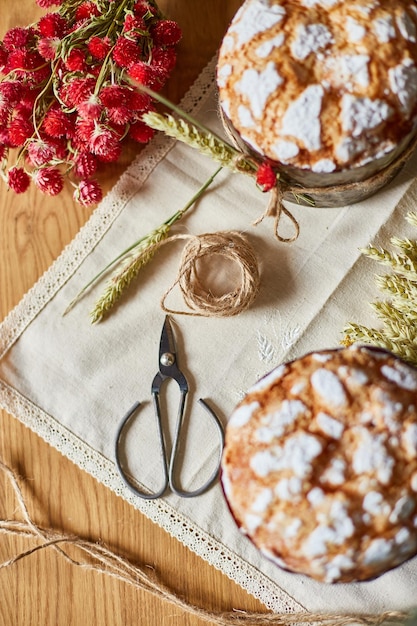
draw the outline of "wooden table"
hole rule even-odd
[[[95,541],[101,540],[113,550],[135,562],[148,564],[154,568],[162,581],[189,602],[210,610],[221,611],[235,608],[257,611],[265,609],[226,577],[204,562],[133,508],[79,469],[7,413],[0,411],[0,458],[24,478],[23,487],[30,512],[38,524]],[[148,626],[165,624],[187,626],[202,624],[202,620],[152,596],[103,575],[86,571],[66,563],[54,550],[46,549],[0,571],[0,626],[85,626],[142,624]],[[80,207],[73,202],[70,185],[57,198],[50,198],[32,189],[25,194],[16,195],[0,182],[0,319],[4,318],[55,259],[89,217],[92,210]],[[160,0],[159,5],[166,15],[180,23],[184,34],[180,49],[177,69],[169,84],[168,93],[171,100],[178,100],[215,52],[231,19],[242,0]],[[12,26],[25,26],[44,13],[33,0],[1,0],[0,38]],[[129,146],[118,164],[107,166],[100,177],[106,191],[111,188],[135,154],[137,147]],[[12,491],[0,475],[0,518],[14,517],[16,501]],[[0,562],[29,547],[28,541],[0,535]]]

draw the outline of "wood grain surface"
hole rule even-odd
[[[101,540],[113,550],[136,563],[150,564],[165,584],[189,602],[216,611],[238,609],[259,611],[266,610],[241,589],[91,477],[79,469],[7,413],[0,411],[0,459],[20,474],[29,509],[37,524],[94,541]],[[101,574],[85,571],[64,561],[54,550],[46,549],[0,571],[0,626],[111,626],[140,624],[146,626],[196,626],[205,622],[151,595]],[[25,194],[16,195],[0,182],[0,319],[4,318],[55,259],[89,217],[92,210],[75,205],[69,185],[57,198],[50,198],[32,189]],[[160,0],[160,6],[167,16],[178,21],[183,29],[177,68],[169,83],[168,96],[176,102],[216,51],[229,22],[242,0]],[[0,38],[11,26],[26,26],[44,13],[33,0],[1,0]],[[100,177],[106,191],[112,187],[134,156],[138,147],[128,146],[119,162],[106,167]],[[16,501],[12,490],[0,475],[0,517],[4,519],[15,515]],[[30,546],[27,541],[0,535],[0,563]]]

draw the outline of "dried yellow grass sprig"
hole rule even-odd
[[[70,303],[64,313],[68,313],[81,299],[89,289],[102,279],[105,274],[113,268],[117,268],[110,277],[103,293],[97,301],[90,315],[92,323],[96,323],[102,320],[111,310],[128,288],[141,269],[151,261],[163,241],[167,239],[172,226],[181,219],[188,210],[197,202],[212,183],[222,169],[221,165],[205,182],[183,208],[177,211],[164,222],[147,234],[136,241],[110,262],[93,278],[83,288]]]
[[[178,119],[169,114],[162,115],[156,112],[147,112],[142,118],[145,123],[155,130],[161,131],[165,134],[178,140],[197,150],[202,154],[207,156],[236,172],[245,172],[255,175],[257,168],[250,160],[246,158],[229,144],[220,139],[211,132],[198,129],[195,125],[188,122],[183,119]]]
[[[362,251],[364,255],[382,265],[390,268],[391,272],[383,275],[377,275],[375,281],[378,288],[387,298],[385,301],[379,300],[371,304],[382,324],[381,330],[350,322],[344,329],[344,338],[342,343],[347,346],[357,342],[368,344],[387,349],[417,367],[417,241],[406,238],[393,237],[389,240],[395,250],[391,251],[370,246]],[[407,221],[412,225],[417,227],[417,213],[409,212],[406,217]]]

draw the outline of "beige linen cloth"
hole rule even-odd
[[[210,159],[161,135],[140,155],[70,245],[0,326],[0,405],[85,470],[137,508],[172,535],[275,611],[374,612],[409,609],[417,604],[417,558],[378,579],[358,584],[326,585],[283,571],[268,561],[237,530],[225,504],[219,484],[197,499],[183,500],[171,494],[158,501],[144,501],[134,496],[121,481],[114,463],[114,438],[120,419],[137,399],[144,403],[125,443],[129,470],[143,485],[156,486],[153,480],[159,469],[156,441],[152,439],[150,385],[157,368],[158,345],[164,317],[159,305],[162,294],[174,282],[184,241],[167,244],[141,274],[129,294],[105,322],[92,327],[88,315],[104,285],[93,288],[66,317],[62,313],[81,288],[117,254],[181,209],[217,167]],[[415,161],[383,193],[354,206],[328,210],[290,205],[302,228],[298,240],[290,245],[275,241],[271,218],[254,227],[252,222],[264,212],[267,199],[248,176],[223,171],[198,205],[172,231],[193,234],[230,230],[244,231],[256,250],[262,274],[261,291],[253,307],[236,317],[219,319],[175,315],[173,322],[180,349],[180,364],[190,380],[189,443],[182,473],[185,488],[203,481],[216,459],[216,430],[210,429],[206,414],[195,402],[204,397],[218,413],[224,424],[245,390],[262,375],[282,361],[310,350],[338,347],[346,321],[375,322],[369,304],[375,267],[358,250],[372,241],[387,245],[392,234],[408,234],[404,214],[417,206],[417,184],[412,182]],[[212,64],[202,74],[182,104],[207,125],[220,133]],[[184,304],[176,288],[166,302],[176,309]],[[169,386],[168,405],[176,403],[176,389]]]

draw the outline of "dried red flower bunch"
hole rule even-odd
[[[140,143],[147,143],[155,132],[142,121],[142,115],[153,108],[154,104],[149,96],[140,91],[140,83],[158,92],[165,83],[176,63],[176,45],[181,37],[181,30],[175,21],[164,19],[154,0],[35,0],[39,6],[46,9],[56,7],[30,26],[10,28],[0,43],[0,70],[3,76],[0,86],[0,144],[1,172],[10,189],[18,193],[25,192],[32,181],[40,191],[53,196],[59,194],[67,177],[75,187],[74,198],[85,206],[98,203],[103,193],[93,175],[101,163],[118,161],[124,140],[127,136]]]

